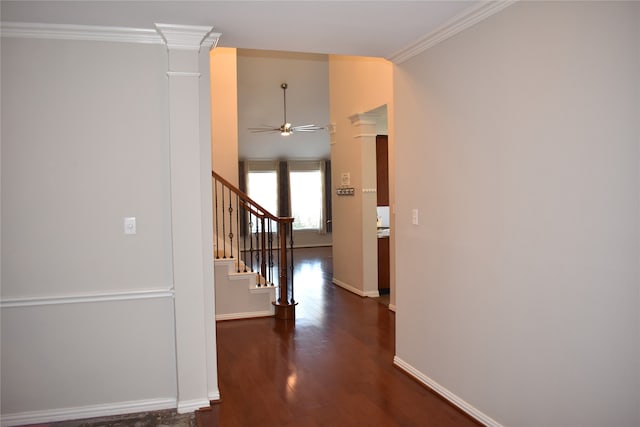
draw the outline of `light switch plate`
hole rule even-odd
[[[125,217],[124,220],[124,233],[130,235],[136,234],[137,230],[136,229],[136,218],[134,217]]]
[[[412,224],[415,225],[419,225],[419,213],[418,209],[412,209]]]

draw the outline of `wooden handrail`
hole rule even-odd
[[[218,244],[222,243],[222,256],[227,259],[227,246],[229,250],[229,258],[235,259],[234,250],[237,255],[236,266],[238,273],[242,269],[257,273],[257,286],[277,286],[277,298],[273,303],[276,318],[291,319],[295,317],[295,302],[293,298],[293,217],[279,217],[271,213],[226,179],[212,170],[213,190],[214,230]],[[277,234],[276,247],[273,243],[273,234]],[[278,277],[274,278],[273,271],[277,267]],[[220,257],[219,249],[216,253],[216,258]],[[278,256],[274,257],[275,250],[279,252]],[[276,259],[277,265],[273,264]]]
[[[247,202],[251,205],[257,207],[261,211],[264,216],[277,222],[282,221],[289,221],[293,222],[294,218],[290,217],[279,217],[272,214],[266,209],[252,199],[244,192],[238,188],[233,184],[212,170],[212,177],[224,184],[224,186],[228,188],[237,195],[239,196],[242,201]]]

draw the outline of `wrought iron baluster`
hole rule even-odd
[[[216,243],[215,241],[216,253],[216,259],[219,259],[219,254],[218,239],[219,233],[218,218],[219,214],[218,209],[218,186],[219,182],[218,182],[217,178],[214,178],[214,198],[215,208],[214,212],[215,220],[215,235]]]
[[[247,211],[245,206],[243,202],[242,209],[242,213],[241,217],[242,221],[240,231],[243,235],[242,256],[244,267],[244,272],[247,272],[247,228],[246,224],[247,220]]]
[[[230,258],[234,258],[233,253],[233,240],[234,236],[233,231],[233,213],[232,200],[231,189],[229,189],[229,204],[228,208],[229,216],[229,232],[228,236],[230,241]]]
[[[240,273],[240,264],[241,260],[240,251],[240,215],[240,209],[239,196],[235,194],[236,206],[236,234],[237,260],[236,265],[237,263],[237,272]]]
[[[253,228],[255,219],[255,215],[254,214],[250,212],[249,215],[249,221],[248,228],[250,247],[250,264],[251,272],[255,272],[254,265],[254,242],[253,238],[254,240],[253,234],[254,236]],[[256,224],[255,222],[256,226],[257,228],[257,222]]]
[[[267,261],[265,252],[267,248],[266,242],[265,217],[260,217],[261,228],[260,239],[260,255],[261,253],[260,260],[260,273],[263,277],[267,278]]]
[[[220,213],[222,224],[223,255],[223,259],[226,259],[226,236],[225,219],[224,215],[225,197],[225,192],[223,187],[221,193],[221,208]]]

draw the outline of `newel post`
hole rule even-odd
[[[274,314],[276,319],[295,319],[295,307],[297,304],[294,299],[293,286],[293,268],[289,269],[289,265],[293,266],[293,243],[292,239],[293,227],[293,218],[280,218],[278,226],[279,228],[279,255],[280,259],[279,278],[279,294],[277,300],[273,303],[275,310]],[[290,245],[287,244],[287,237],[290,237]]]

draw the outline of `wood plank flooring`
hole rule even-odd
[[[202,427],[293,426],[432,426],[443,427],[480,425],[393,366],[395,314],[372,299],[359,297],[332,284],[331,248],[295,249],[295,298],[298,302],[295,321],[284,321],[266,318],[217,322],[218,366],[221,402],[197,412],[198,425]]]

